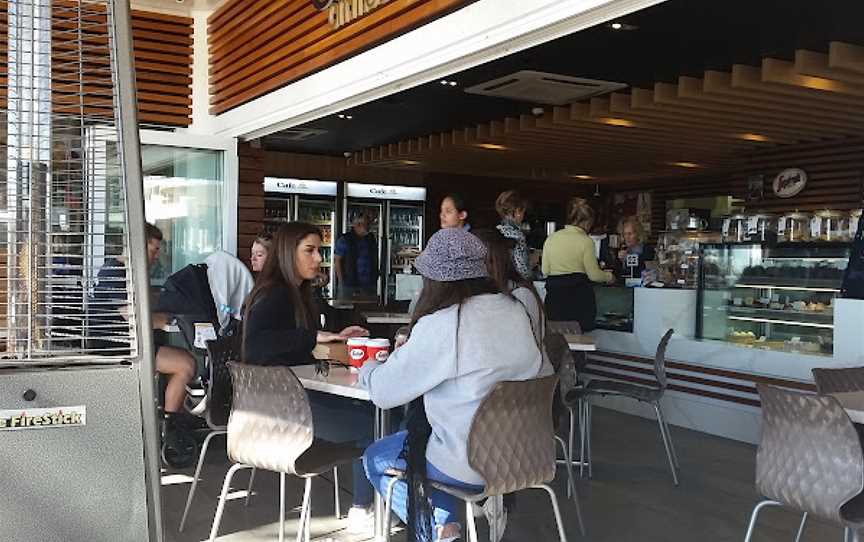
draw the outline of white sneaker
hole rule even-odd
[[[490,542],[499,542],[502,538],[507,525],[507,511],[503,502],[503,496],[488,497],[483,506],[483,510],[490,527]],[[493,539],[491,528],[493,521],[496,526],[497,538]],[[493,506],[493,502],[497,504],[497,513]]]
[[[347,518],[347,532],[353,534],[360,534],[371,533],[374,529],[374,510],[365,507],[357,506],[352,506],[349,510]]]

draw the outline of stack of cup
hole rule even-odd
[[[358,369],[367,361],[371,360],[381,362],[386,361],[389,356],[390,348],[390,343],[389,339],[374,338],[352,338],[347,340],[347,345],[350,365],[354,368]]]

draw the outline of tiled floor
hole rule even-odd
[[[754,489],[755,447],[674,427],[672,431],[681,463],[681,486],[673,487],[655,422],[598,408],[594,411],[594,477],[577,482],[588,532],[586,537],[580,537],[572,502],[565,501],[563,467],[555,483],[561,502],[569,539],[602,542],[718,542],[743,540],[750,511],[759,498]],[[164,523],[168,542],[197,542],[207,539],[221,485],[227,466],[223,441],[212,447],[185,533],[176,532],[189,486],[191,471],[167,477],[163,492]],[[244,508],[243,499],[248,472],[237,474],[235,499],[227,502],[219,542],[252,542],[276,540],[278,517],[278,476],[270,473],[258,474],[251,506]],[[507,541],[555,541],[558,537],[547,495],[541,491],[520,492],[505,535]],[[367,537],[346,535],[343,522],[333,518],[333,489],[329,477],[313,482],[313,539],[355,542]],[[782,509],[770,508],[762,512],[753,542],[793,541],[801,515]],[[802,539],[809,542],[842,541],[841,529],[811,521]],[[289,477],[288,507],[299,504],[302,494],[302,483]],[[287,514],[286,538],[293,540],[299,507]],[[343,511],[350,502],[350,493],[342,491]],[[341,477],[346,482],[351,479],[347,469]],[[481,540],[486,526],[480,521]],[[403,540],[394,534],[393,541]]]

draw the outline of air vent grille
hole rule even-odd
[[[464,89],[466,93],[504,98],[532,103],[555,105],[563,105],[592,97],[626,88],[627,84],[528,70],[524,70]]]

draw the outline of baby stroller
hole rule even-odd
[[[209,255],[203,264],[190,264],[167,278],[155,310],[172,315],[188,350],[199,360],[203,360],[203,371],[199,370],[200,378],[187,388],[186,408],[191,415],[199,418],[200,427],[212,429],[207,409],[212,364],[210,342],[219,339],[232,337],[231,344],[239,345],[241,310],[246,297],[253,287],[252,275],[241,261],[228,253],[220,251]],[[170,427],[163,430],[162,458],[165,463],[178,469],[191,465],[198,453],[198,444],[193,433],[196,423],[190,422],[187,416],[187,423],[180,424],[172,434],[168,434]]]

